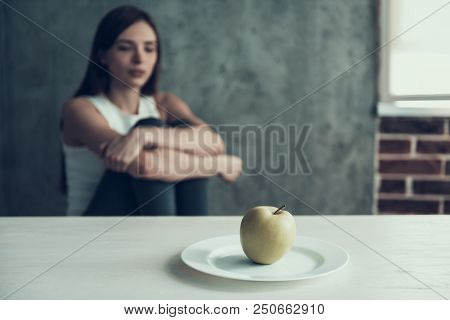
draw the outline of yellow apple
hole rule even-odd
[[[296,225],[295,220],[289,212],[284,210],[285,206],[279,208],[268,206],[258,206],[249,210],[243,218],[240,227],[240,239],[242,247],[246,256],[254,262],[260,264],[271,264],[282,258],[286,254],[293,244],[296,236]]]

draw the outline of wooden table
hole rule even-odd
[[[150,217],[110,218],[84,217],[0,218],[0,297],[11,299],[442,299],[450,296],[450,216],[439,215],[435,216],[326,216],[296,216],[298,233],[335,243],[346,249],[350,255],[350,263],[338,272],[320,278],[290,282],[249,282],[219,278],[198,272],[186,266],[180,259],[180,253],[187,246],[197,241],[222,235],[238,234],[241,218],[237,216],[181,217]],[[57,265],[41,274],[58,261]],[[21,290],[15,290],[27,283]]]

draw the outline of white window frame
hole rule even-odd
[[[379,52],[379,61],[378,90],[379,97],[377,107],[378,116],[400,116],[423,117],[450,117],[450,95],[405,95],[397,96],[390,94],[389,89],[390,51],[390,45],[385,45]],[[389,36],[390,25],[389,12],[389,7],[388,2],[394,0],[379,0],[380,10],[379,24],[380,40],[380,46],[390,41]],[[427,107],[422,106],[424,103],[428,105]]]

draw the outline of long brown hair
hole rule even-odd
[[[124,5],[116,8],[110,11],[103,17],[98,26],[95,34],[90,54],[90,58],[86,72],[80,85],[73,97],[98,95],[109,91],[111,77],[102,64],[100,60],[100,56],[112,47],[118,37],[123,31],[136,22],[143,21],[147,23],[152,28],[156,35],[157,59],[155,63],[152,75],[140,90],[141,94],[146,95],[155,95],[158,91],[158,85],[160,69],[161,54],[159,33],[153,20],[148,13],[136,7],[128,5]],[[63,193],[67,193],[67,185],[66,181],[64,156],[61,149],[62,160],[61,158],[61,179],[60,188]]]

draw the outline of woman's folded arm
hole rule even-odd
[[[128,168],[128,173],[136,178],[155,180],[159,180],[167,182],[174,182],[191,178],[201,178],[219,175],[226,181],[234,181],[240,174],[242,163],[238,157],[223,155],[214,155],[200,156],[184,152],[169,148],[157,148],[150,150],[143,150],[140,154],[131,164]]]
[[[145,132],[149,132],[145,140],[148,144],[152,145],[152,139],[157,139],[153,141],[161,147],[165,147],[172,148],[199,155],[215,155],[225,153],[225,144],[221,136],[209,127],[207,123],[194,114],[188,105],[181,99],[174,94],[160,92],[155,97],[161,113],[166,114],[165,121],[169,123],[177,122],[183,125],[182,127],[166,128],[162,128],[158,129],[141,127],[145,139]],[[156,131],[158,133],[157,136],[151,133]]]
[[[223,140],[220,135],[213,131],[207,124],[187,127],[164,128],[160,127],[149,127],[141,126],[134,129],[139,138],[139,140],[145,146],[176,149],[177,150],[202,156],[223,154],[225,150],[225,145]]]

